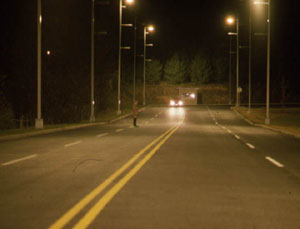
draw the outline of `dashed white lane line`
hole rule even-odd
[[[285,166],[274,159],[268,156],[266,156],[265,159],[269,161],[273,164],[277,166],[278,167],[282,168]]]
[[[120,132],[124,130],[125,129],[117,129],[116,132]]]
[[[246,144],[247,146],[252,149],[255,149],[255,146],[251,145],[253,144],[247,143]]]
[[[68,147],[79,144],[83,141],[79,140],[81,141],[72,142],[74,143],[65,144],[64,147]]]
[[[5,166],[13,164],[26,160],[31,159],[37,157],[37,156],[38,155],[34,154],[32,155],[18,159],[8,162],[2,163],[1,166]]]
[[[232,133],[232,131],[228,129],[226,130],[228,133]]]
[[[108,133],[105,133],[97,135],[97,137],[102,137],[108,135]]]
[[[240,137],[238,135],[234,135],[236,139],[240,139]]]

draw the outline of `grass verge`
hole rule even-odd
[[[294,135],[300,135],[300,108],[270,108],[270,124],[269,126],[275,129],[277,129],[281,131],[287,132]],[[250,113],[248,112],[248,108],[244,107],[239,107],[237,108],[235,107],[236,110],[246,118],[256,124],[259,124],[264,125],[265,123],[265,119],[266,113],[265,108],[252,108]]]
[[[89,120],[86,120],[79,123],[58,124],[48,125],[45,124],[43,129],[36,129],[33,127],[29,127],[20,129],[16,129],[0,130],[0,137],[15,135],[21,135],[29,133],[35,133],[44,132],[48,130],[57,129],[64,129],[62,128],[68,129],[68,127],[72,127],[81,126],[85,124],[90,124]],[[118,118],[124,115],[131,114],[132,110],[127,108],[127,109],[122,110],[122,114],[121,115],[117,115],[115,110],[107,110],[97,115],[96,118],[95,124],[104,122],[108,122]]]

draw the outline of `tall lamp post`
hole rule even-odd
[[[267,40],[267,68],[266,85],[266,111],[265,124],[268,125],[270,124],[269,110],[270,104],[270,37],[271,24],[270,20],[271,14],[270,10],[271,0],[268,0],[268,2],[258,1],[254,1],[254,4],[257,5],[267,5],[268,7],[268,17],[267,21],[268,25]]]
[[[136,34],[137,30],[136,19],[136,15],[135,13],[134,22],[134,56],[133,54],[134,58],[133,71],[133,103],[135,102],[136,98],[135,99],[136,95]]]
[[[237,36],[236,43],[236,107],[238,107],[240,103],[240,98],[239,93],[240,95],[239,78],[239,21],[238,17],[234,18],[232,17],[228,17],[226,21],[228,25],[229,24],[236,24],[236,32],[229,32],[228,35],[233,35]]]
[[[251,87],[252,81],[251,77],[252,71],[251,72],[252,64],[252,5],[250,0],[249,9],[249,45],[248,50],[249,54],[248,61],[248,80],[248,111],[246,112],[250,113],[251,111]]]
[[[143,89],[143,105],[146,105],[146,60],[147,62],[146,55],[146,47],[149,46],[153,46],[153,44],[147,44],[146,41],[147,34],[154,31],[154,27],[152,26],[145,26],[144,29],[144,53],[143,58],[144,56],[143,69],[143,82],[144,80]]]
[[[95,26],[95,0],[92,0],[91,15],[91,93],[90,110],[91,108],[90,115],[90,122],[95,122],[94,107],[95,102],[94,101],[94,46]]]
[[[122,47],[122,26],[134,26],[131,24],[122,24],[122,9],[127,7],[125,6],[127,5],[123,5],[123,0],[120,0],[119,3],[119,45],[118,62],[118,98],[117,105],[118,103],[117,114],[120,115],[121,113],[121,108],[120,110],[121,102],[120,94],[121,84],[121,50],[124,49],[130,49],[130,47]],[[133,4],[134,0],[125,0],[125,2],[129,4]]]
[[[231,60],[232,50],[231,52],[232,46],[232,38],[230,35],[229,44],[229,105],[231,105],[232,99],[231,101],[232,87],[232,81],[231,83],[232,79],[231,72],[232,72],[231,67],[232,64],[231,63],[232,61]]]
[[[41,50],[41,36],[42,30],[41,32],[42,26],[42,15],[41,4],[41,0],[38,0],[37,3],[37,117],[35,120],[35,128],[39,129],[43,128],[43,120],[41,116],[41,67],[42,63]]]

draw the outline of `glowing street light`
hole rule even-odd
[[[255,5],[267,5],[268,7],[268,17],[267,21],[268,25],[268,29],[267,48],[267,65],[266,88],[266,111],[265,124],[268,125],[270,124],[269,109],[270,103],[269,105],[270,97],[270,32],[271,28],[270,18],[271,14],[270,10],[271,0],[268,0],[268,2],[262,1],[257,1],[257,0],[253,2]]]
[[[154,27],[151,25],[147,27],[147,30],[150,32],[154,31]]]
[[[146,105],[146,60],[147,62],[146,55],[146,48],[147,46],[152,48],[153,44],[147,44],[146,41],[146,35],[150,33],[148,32],[152,32],[154,31],[154,27],[151,25],[148,26],[145,26],[144,29],[144,56],[143,54],[144,58],[144,63],[143,76],[144,80],[143,93],[143,105]]]
[[[226,20],[227,24],[232,25],[235,23],[236,25],[236,32],[229,32],[228,35],[233,35],[237,36],[236,43],[237,43],[236,46],[236,106],[239,106],[240,98],[239,93],[240,95],[239,78],[239,18],[230,16],[226,18]]]
[[[121,114],[121,108],[120,110],[121,102],[120,94],[121,82],[121,50],[124,49],[130,49],[130,47],[122,47],[122,26],[127,26],[129,27],[134,25],[130,24],[122,24],[122,9],[127,7],[125,6],[127,5],[123,5],[123,0],[120,0],[119,5],[119,50],[118,57],[119,55],[118,64],[118,98],[117,105],[118,103],[117,113],[118,115]],[[134,0],[125,0],[125,4],[126,3],[130,5],[134,3]]]
[[[227,24],[231,24],[229,25],[234,24],[234,18],[232,17],[228,17],[226,20]]]

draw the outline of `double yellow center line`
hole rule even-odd
[[[116,171],[102,183],[98,186],[75,205],[53,224],[48,229],[61,229],[68,223],[85,207],[103,191],[107,187],[124,172],[138,160],[141,156],[155,145],[155,147],[142,159],[111,188],[102,196],[78,222],[73,228],[76,229],[86,229],[93,221],[109,202],[126,184],[143,166],[157,151],[167,140],[180,126],[176,126],[171,128],[164,133],[149,144],[143,149],[135,155],[125,164],[121,168]]]

